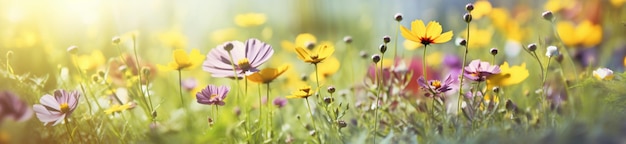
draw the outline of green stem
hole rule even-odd
[[[314,128],[315,135],[316,135],[319,142],[320,143],[322,143],[320,136],[319,137],[320,133],[317,131],[317,127],[312,113],[312,110],[309,103],[308,98],[309,97],[305,98],[306,103],[309,110],[309,112],[312,122],[312,124]]]
[[[270,83],[266,83],[266,106],[269,110],[267,117],[268,122],[267,120],[268,129],[267,127],[268,135],[268,139],[272,139],[272,133],[271,131],[273,127],[272,126],[272,113],[273,111],[271,107],[270,106],[270,101],[269,97],[270,93]]]
[[[182,84],[182,74],[181,70],[178,70],[178,74],[179,86],[179,91],[181,102],[181,107],[185,108],[184,99],[183,99]]]
[[[398,37],[400,27],[400,23],[398,20],[397,25],[395,36],[396,36],[394,40],[394,62],[396,58],[397,57],[397,53],[398,41],[399,35]]]
[[[67,114],[66,117],[64,119],[66,127],[67,132],[70,140],[70,143],[73,143],[73,135],[71,129],[69,125],[69,120],[68,122]]]
[[[565,51],[565,53],[570,61],[570,63],[574,69],[573,72],[575,75],[575,80],[578,81],[579,74],[578,76],[577,71],[579,69],[577,69],[575,64],[574,61],[569,53],[569,50],[561,39],[556,27],[556,24],[554,23],[556,20],[557,19],[550,21],[551,23],[552,28],[556,38],[563,47],[563,51]]]
[[[375,114],[374,129],[373,134],[374,132],[373,141],[375,144],[376,140],[376,134],[378,126],[377,127],[378,121],[378,111],[379,107],[380,97],[382,94],[383,89],[384,85],[384,71],[383,67],[384,57],[384,53],[381,53],[380,70],[380,81],[378,85],[378,90],[375,103]]]
[[[463,58],[463,62],[461,66],[461,73],[458,75],[462,76],[460,78],[458,99],[458,105],[457,114],[459,114],[463,112],[461,106],[462,108],[463,94],[462,96],[463,88],[464,74],[465,70],[464,68],[466,63],[468,53],[469,45],[470,33],[469,26],[470,28],[470,24],[468,21],[467,26],[468,27],[467,34],[466,43],[464,47],[465,47],[464,55]]]
[[[545,73],[542,81],[543,95],[540,100],[541,100],[541,107],[544,112],[545,110],[545,100],[547,97],[547,86],[545,86],[547,76],[548,70],[549,72],[548,68],[550,64],[552,57],[549,57],[548,60],[548,62],[545,69]]]

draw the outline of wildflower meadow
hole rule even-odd
[[[332,144],[357,143],[626,143],[626,0],[539,0],[517,1],[480,0],[416,0],[412,1],[316,0],[291,1],[275,0],[251,1],[186,0],[180,1],[150,0],[5,0],[0,2],[0,131],[0,143],[279,143],[325,143]]]

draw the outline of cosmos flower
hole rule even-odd
[[[220,87],[213,85],[208,85],[207,87],[200,92],[196,94],[196,98],[198,103],[202,104],[211,105],[217,105],[222,106],[225,104],[224,100],[230,90],[230,88],[226,86],[220,86]]]
[[[452,31],[449,31],[442,34],[442,28],[440,24],[438,22],[432,21],[429,22],[428,25],[424,25],[423,21],[421,20],[416,20],[411,23],[411,30],[409,30],[405,27],[401,25],[401,32],[402,36],[409,40],[420,43],[423,45],[437,44],[446,42],[452,39]]]
[[[27,104],[27,103],[20,99],[19,98],[18,96],[11,92],[7,91],[3,91],[1,92],[0,93],[0,124],[5,118],[9,118],[12,119],[16,121],[23,121],[27,120],[31,118],[33,114],[33,112]]]
[[[286,71],[289,67],[288,65],[284,65],[277,68],[266,68],[252,74],[247,77],[247,79],[253,82],[260,83],[269,83],[271,82]]]
[[[438,95],[446,92],[453,89],[452,88],[451,86],[454,82],[455,83],[458,81],[457,78],[453,77],[452,75],[448,75],[448,76],[443,83],[439,80],[429,80],[427,83],[426,80],[422,77],[420,77],[417,81],[421,88],[426,90],[430,89],[436,97]]]
[[[593,71],[593,76],[599,80],[612,80],[614,76],[613,71],[607,68],[599,68]]]
[[[188,56],[183,49],[175,49],[173,53],[173,60],[175,60],[171,62],[166,66],[159,66],[160,69],[169,70],[183,70],[192,69],[200,65],[200,63],[204,60],[204,56],[200,54],[198,50],[196,49],[192,49]]]
[[[500,66],[501,73],[493,75],[487,78],[487,89],[490,89],[495,86],[505,86],[514,85],[519,83],[523,81],[529,76],[529,72],[526,68],[526,64],[524,63],[518,66],[514,66],[510,67],[508,63],[509,62],[503,62],[505,63]]]
[[[332,55],[333,54],[335,50],[334,46],[325,44],[324,44],[315,49],[312,50],[316,52],[317,53],[314,53],[306,48],[298,47],[296,48],[296,52],[298,56],[298,58],[302,60],[307,63],[316,64],[321,62]]]
[[[240,14],[236,15],[234,21],[236,25],[243,27],[251,27],[260,25],[264,24],[267,20],[267,16],[265,14],[261,13],[246,13],[244,14]]]
[[[312,90],[310,86],[304,86],[300,88],[296,91],[291,94],[291,95],[285,97],[290,99],[295,98],[307,98],[313,95],[315,91]]]
[[[53,126],[58,124],[71,115],[78,105],[78,102],[81,95],[78,91],[74,91],[56,90],[53,95],[45,94],[40,100],[41,104],[37,104],[33,105],[33,108],[36,113],[37,118],[46,125],[51,125]]]
[[[207,56],[207,58],[204,62],[203,66],[203,70],[211,73],[213,77],[227,77],[234,78],[235,75],[233,71],[237,71],[237,77],[243,77],[244,74],[249,75],[259,70],[256,68],[265,62],[272,56],[274,52],[273,48],[269,45],[257,39],[249,39],[244,43],[237,41],[230,41],[218,46],[210,51]],[[229,54],[229,50],[232,55],[232,60],[235,63],[232,63]],[[235,70],[233,70],[233,65],[235,66]]]
[[[469,63],[469,65],[465,67],[465,74],[464,72],[465,77],[471,80],[480,82],[484,81],[490,76],[495,74],[499,74],[501,71],[499,67],[495,65],[491,65],[487,62],[483,62],[479,60],[474,60]]]

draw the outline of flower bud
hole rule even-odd
[[[472,3],[468,3],[465,7],[466,11],[471,12],[473,9],[474,11],[474,5]]]
[[[494,56],[498,54],[498,49],[496,48],[491,48],[490,51],[491,54],[494,55]]]
[[[352,43],[352,37],[350,36],[345,36],[343,39],[344,42],[350,44],[348,43]]]
[[[391,40],[390,36],[386,35],[384,36],[383,37],[383,42],[386,44],[390,42]]]
[[[327,104],[329,104],[333,102],[334,100],[335,99],[330,97],[326,97],[322,100]]]
[[[340,119],[337,123],[340,128],[343,128],[347,126],[347,123],[345,121],[341,120]]]
[[[472,15],[469,13],[465,13],[463,16],[464,21],[467,23],[471,22],[472,20]]]
[[[365,57],[366,59],[368,55],[367,52],[363,51],[359,51],[361,52],[359,53],[361,58],[365,59]]]
[[[115,44],[119,44],[120,42],[120,37],[118,36],[116,36],[112,38],[112,43]]]
[[[152,117],[152,118],[156,118],[158,115],[157,116],[157,111],[154,111],[151,113]]]
[[[542,13],[542,17],[546,20],[551,21],[553,21],[554,17],[553,13],[550,11],[546,11]]]
[[[93,82],[95,83],[99,83],[100,81],[100,77],[97,75],[92,75],[92,77],[91,77]]]
[[[493,87],[492,90],[494,93],[499,93],[500,89],[499,87]]]
[[[311,50],[315,47],[315,43],[311,42],[307,42],[305,45],[307,49]]]
[[[397,13],[394,15],[394,19],[399,22],[403,20],[403,16],[402,13]]]
[[[532,43],[534,44],[529,44],[527,47],[530,52],[531,50],[531,52],[536,50],[537,48],[536,44]]]
[[[231,43],[227,43],[224,47],[224,49],[228,52],[230,52],[234,47],[235,46]]]
[[[335,87],[331,86],[330,85],[327,89],[327,92],[331,94],[335,92],[336,91]]]
[[[385,44],[381,44],[379,47],[379,51],[382,53],[385,53],[387,49],[387,46]]]
[[[97,72],[98,76],[102,77],[106,77],[105,76],[106,73],[104,71],[100,70]]]
[[[556,61],[560,63],[562,62],[564,58],[562,54],[560,52],[556,58]]]
[[[374,54],[374,56],[373,54],[371,58],[374,63],[378,63],[381,59],[380,55],[376,54]]]
[[[460,41],[459,40],[459,45],[464,46],[468,45],[467,44],[467,40],[463,39]]]
[[[306,74],[302,74],[300,77],[301,81],[307,81],[308,80],[308,76]]]
[[[76,46],[71,46],[67,48],[67,52],[69,52],[71,54],[76,54],[78,49],[78,47]]]
[[[148,67],[142,67],[141,70],[142,74],[146,75],[150,75],[150,73],[151,69]]]

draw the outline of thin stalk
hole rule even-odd
[[[382,94],[383,89],[384,85],[384,74],[383,65],[384,53],[381,53],[380,70],[380,82],[378,86],[378,93],[376,97],[375,108],[375,114],[374,129],[373,133],[374,133],[373,139],[374,144],[376,141],[376,134],[378,126],[377,127],[378,121],[378,111],[379,107],[380,97]]]
[[[85,76],[80,68],[80,67],[76,61],[77,57],[75,54],[72,54],[72,61],[74,64],[76,69],[79,73],[79,75],[83,78],[85,78]],[[91,114],[92,110],[92,107],[88,96],[85,96],[87,103],[89,107],[89,111]],[[81,92],[82,90],[83,94],[87,95],[87,93],[83,84],[84,83],[79,82],[80,88],[81,86]],[[96,101],[96,105],[97,105],[100,110],[101,108],[101,106]]]
[[[320,86],[321,88],[319,81],[318,67],[317,64],[314,64],[315,69],[315,73],[317,88],[318,91],[316,97],[317,97],[319,102],[320,98],[319,100],[320,97]]]
[[[560,69],[561,67],[560,74],[563,80],[563,84],[565,85],[565,89],[566,93],[568,96],[572,96],[568,89],[569,89],[569,84],[568,84],[563,72],[564,68],[563,70],[563,66],[564,65],[560,64],[559,63]],[[575,105],[575,101],[573,97],[568,97],[569,104],[570,102],[571,104],[571,111],[574,118],[576,114]]]
[[[579,75],[578,75],[576,66],[574,62],[574,61],[569,53],[569,50],[561,39],[556,27],[556,24],[554,22],[557,20],[552,20],[551,23],[552,28],[555,35],[555,37],[560,43],[562,45],[565,52],[565,53],[570,61],[570,63],[574,69],[573,72],[575,75],[575,80],[578,81],[578,79]]]
[[[238,80],[236,80],[240,77],[238,77],[237,68],[234,64],[235,63],[232,55],[230,51],[228,51],[229,56],[231,63],[232,68],[233,66],[233,72],[235,77],[234,78],[236,83],[237,89],[239,89],[237,92],[236,97],[236,103],[238,103],[240,98],[240,93],[239,93],[240,88]]]
[[[315,135],[316,135],[319,142],[320,143],[322,143],[320,136],[319,137],[320,133],[317,131],[317,127],[312,113],[312,110],[309,103],[308,98],[309,97],[305,98],[306,103],[309,110],[309,112],[312,122],[312,124],[314,128]]]
[[[267,117],[268,122],[267,120],[268,129],[267,127],[268,134],[268,138],[271,139],[272,133],[271,131],[273,127],[272,126],[272,111],[273,111],[269,104],[270,98],[269,100],[270,90],[270,83],[266,83],[266,106],[269,110]]]
[[[66,127],[67,132],[70,139],[70,143],[73,143],[73,135],[71,129],[69,125],[69,122],[67,117],[64,118],[64,119]]]
[[[398,20],[397,24],[396,33],[395,32],[394,47],[394,60],[396,59],[397,55],[398,40],[399,36],[400,23]]]
[[[144,91],[141,82],[142,84],[142,76],[140,71],[141,71],[139,63],[137,48],[136,43],[136,38],[133,34],[132,38],[133,44],[134,55],[135,59],[135,64],[137,72],[138,80],[138,87],[140,90],[140,94],[145,97],[144,93],[142,92]]]
[[[552,57],[549,57],[548,60],[548,62],[545,69],[545,73],[542,81],[543,95],[540,100],[541,101],[541,105],[542,111],[545,111],[545,100],[547,97],[547,86],[545,86],[548,70],[548,68],[550,64]]]
[[[469,26],[470,28],[470,24],[468,21],[467,26],[468,27],[467,34],[466,43],[464,47],[465,47],[462,66],[461,67],[461,71],[460,76],[461,74],[459,86],[458,91],[459,89],[458,100],[458,105],[457,114],[460,114],[462,111],[462,107],[461,109],[463,99],[462,92],[463,92],[462,85],[463,87],[464,75],[465,69],[464,69],[466,62],[468,53],[469,45],[470,33]]]
[[[179,91],[181,102],[181,107],[185,108],[184,99],[183,99],[182,84],[182,74],[181,70],[178,70],[178,74],[179,86]]]

